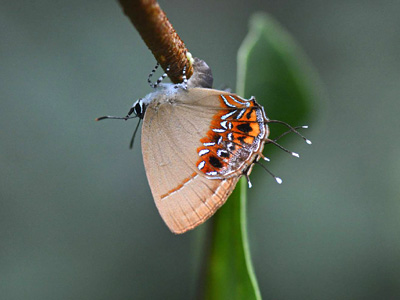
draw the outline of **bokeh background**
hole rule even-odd
[[[191,299],[196,298],[204,246],[204,226],[182,236],[172,235],[163,223],[153,203],[143,167],[139,138],[132,152],[127,146],[136,122],[104,121],[96,124],[94,118],[105,114],[124,115],[135,100],[151,91],[145,79],[156,62],[116,1],[93,0],[83,1],[3,1],[0,15],[0,299]],[[285,181],[280,187],[259,167],[252,174],[253,187],[250,191],[248,212],[251,249],[261,291],[265,299],[400,299],[400,158],[399,120],[400,70],[400,1],[254,1],[166,1],[159,2],[192,53],[208,62],[213,70],[216,87],[236,84],[236,53],[248,30],[248,21],[253,12],[262,11],[270,13],[291,33],[308,56],[321,78],[321,99],[314,112],[307,135],[315,143],[310,147],[295,138],[283,144],[302,155],[300,161],[282,153],[275,157],[269,167]]]

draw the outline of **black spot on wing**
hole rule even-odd
[[[246,137],[247,136],[240,136],[236,138],[238,139],[236,140],[239,140],[242,145],[246,144],[244,141]]]
[[[218,153],[219,156],[223,158],[228,158],[229,156],[229,152],[225,150],[219,150]]]
[[[214,156],[210,156],[209,158],[209,162],[213,167],[218,169],[222,168],[223,165],[222,164],[218,158]]]
[[[227,146],[228,151],[233,152],[235,150],[236,146],[233,142],[228,142],[226,148]]]
[[[246,114],[246,118],[249,119],[251,118],[251,116],[253,109],[249,109],[251,110]]]
[[[244,133],[248,133],[252,131],[252,128],[250,124],[248,123],[244,123],[239,125],[238,124],[237,129],[240,131]]]

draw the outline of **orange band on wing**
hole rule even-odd
[[[175,188],[174,188],[166,193],[162,195],[161,196],[161,200],[166,197],[175,192],[176,192],[182,188],[184,188],[182,187],[197,175],[196,171],[187,178],[183,180],[181,184],[180,184]]]

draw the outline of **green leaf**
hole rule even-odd
[[[251,19],[250,30],[239,50],[238,57],[238,71],[237,92],[247,98],[254,95],[258,103],[264,106],[265,112],[270,119],[282,120],[294,126],[305,120],[309,122],[311,117],[311,112],[316,110],[315,106],[318,102],[316,102],[318,81],[316,73],[306,57],[290,35],[271,17],[265,14],[257,13]],[[286,128],[278,128],[274,126],[275,132],[286,131]]]
[[[267,115],[275,119],[282,120],[295,125],[309,116],[315,93],[312,84],[314,73],[299,49],[289,35],[270,17],[264,14],[257,14],[251,18],[250,30],[241,47],[238,54],[238,74],[237,93],[247,98],[254,95],[259,103],[265,106]],[[253,268],[250,254],[246,220],[247,186],[247,181],[243,177],[227,202],[216,214],[213,218],[213,233],[212,242],[205,281],[206,285],[205,294],[205,299],[262,299]],[[280,132],[287,131],[283,127]]]
[[[206,284],[205,299],[261,299],[261,297],[251,263],[250,252],[249,253],[246,226],[246,204],[247,182],[242,178],[239,182],[236,188],[225,205],[214,217],[213,230],[213,242],[209,259],[209,268],[206,276]]]

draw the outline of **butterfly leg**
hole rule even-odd
[[[147,80],[150,86],[153,87],[153,83],[151,82],[151,78],[154,74],[158,68],[159,67],[159,63],[156,64],[156,65],[152,70],[149,75]]]
[[[183,90],[187,90],[188,88],[188,80],[186,76],[186,66],[183,67],[182,78],[182,82],[180,83],[175,85],[174,87],[175,89],[180,88],[185,89]]]
[[[183,89],[187,90],[187,84],[188,80],[186,76],[186,64],[183,69],[182,75],[183,83],[182,81]]]
[[[169,65],[166,69],[166,72],[161,76],[159,77],[155,83],[153,83],[151,82],[151,78],[154,74],[158,68],[159,67],[159,63],[156,64],[156,65],[150,73],[147,80],[149,84],[152,88],[157,88],[157,87],[163,80],[165,78],[168,76],[167,73],[167,71],[168,73],[170,69]]]

